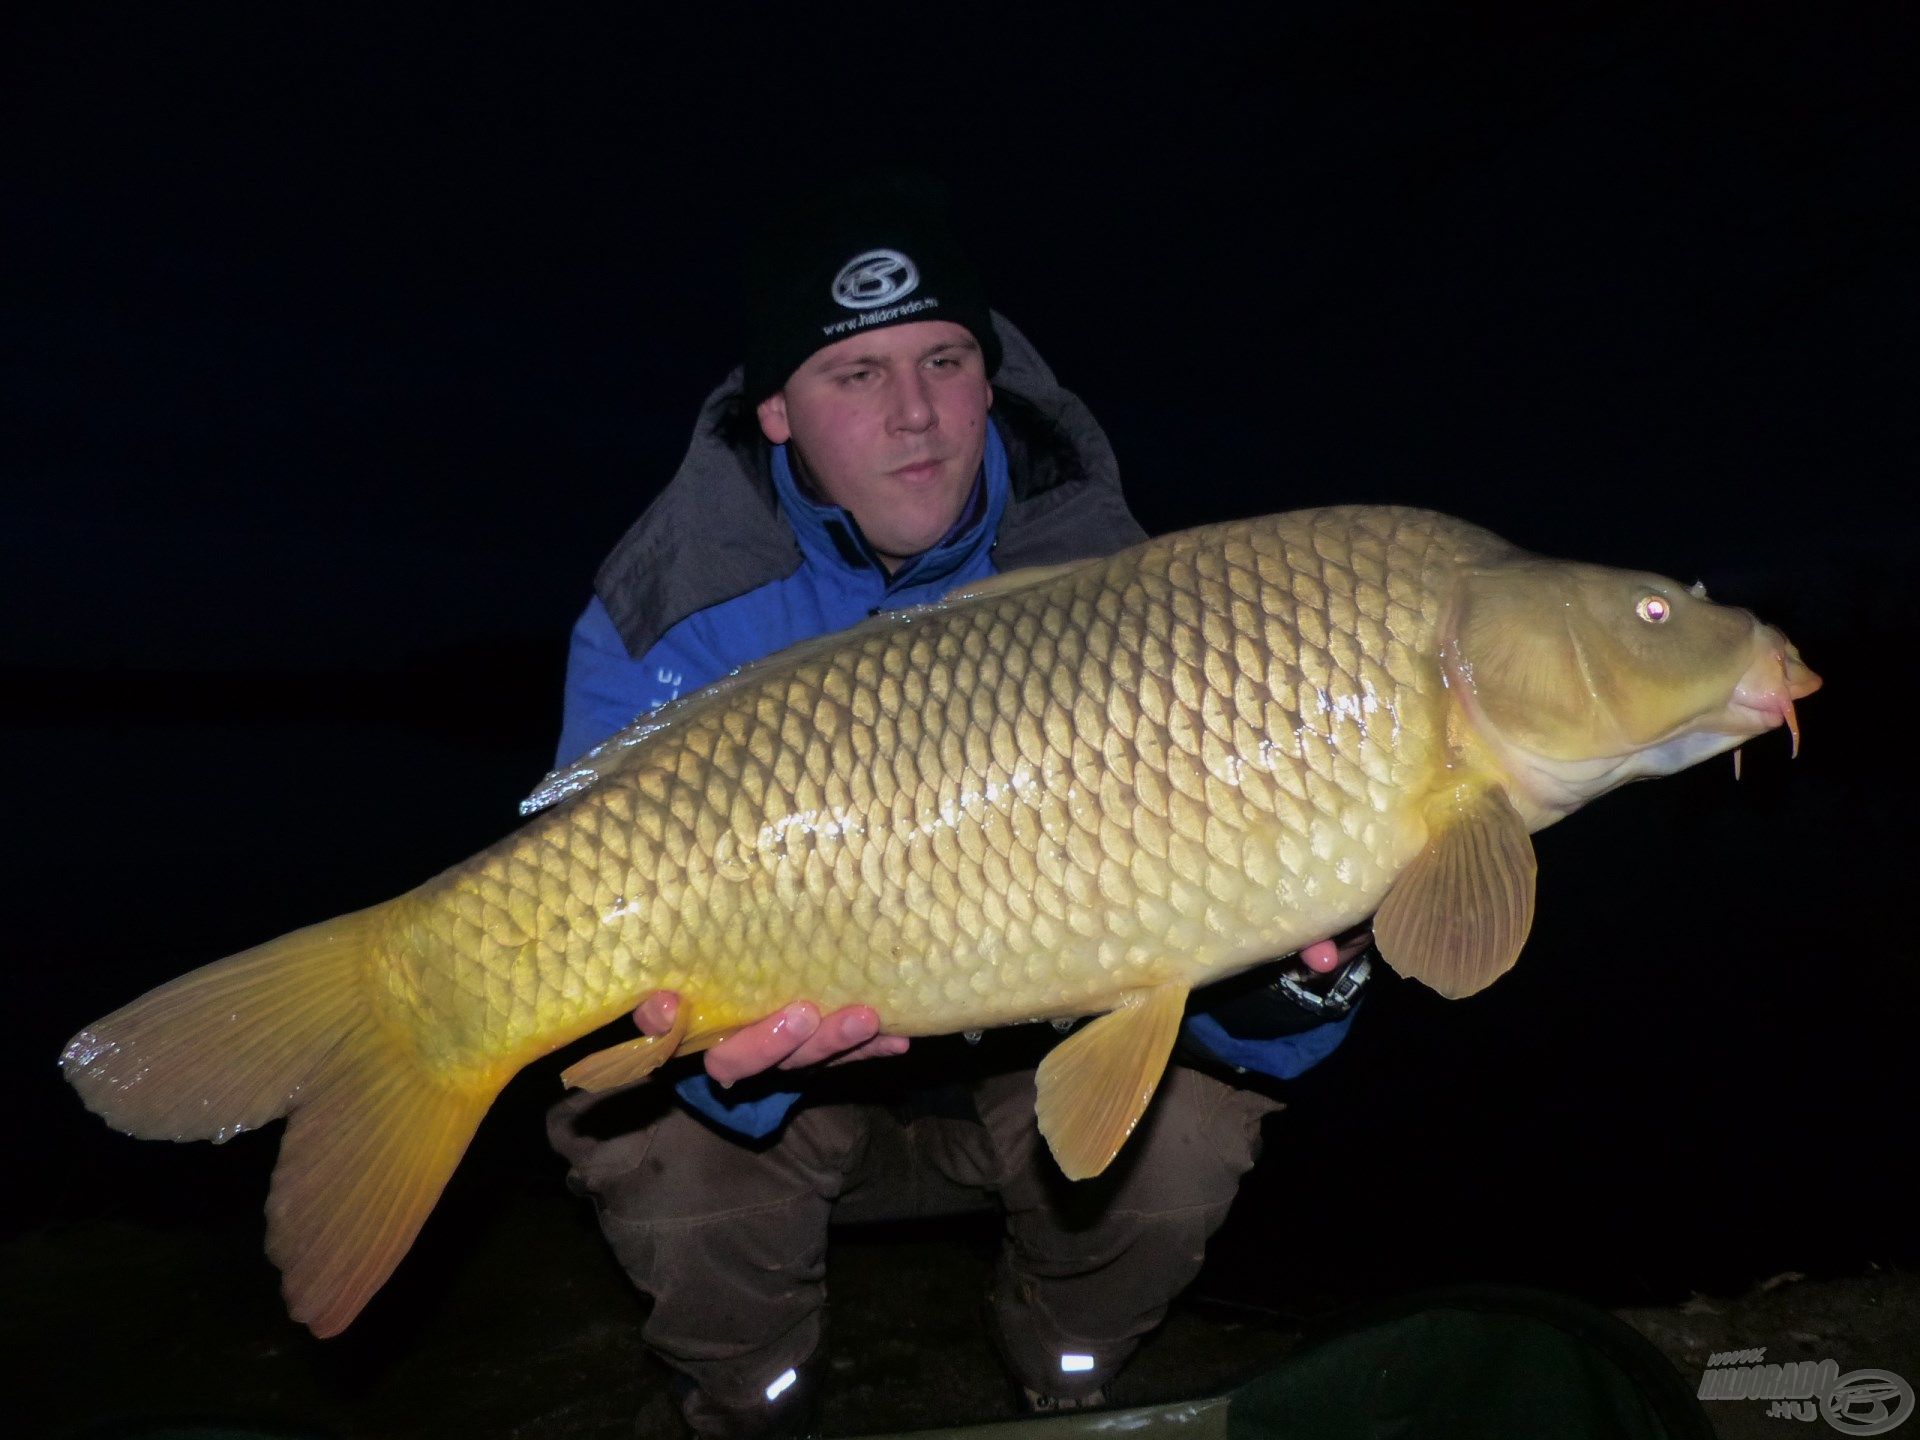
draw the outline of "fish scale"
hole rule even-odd
[[[1176,978],[1197,984],[1218,970],[1289,950],[1358,918],[1410,843],[1400,782],[1432,766],[1440,690],[1429,641],[1438,617],[1438,576],[1466,554],[1505,548],[1484,531],[1428,513],[1385,511],[1368,527],[1327,511],[1191,531],[1005,594],[872,621],[829,653],[760,667],[715,699],[697,700],[591,788],[412,893],[395,912],[409,931],[409,982],[385,986],[393,1019],[448,1071],[496,1070],[607,1022],[654,988],[683,992],[700,1031],[737,1026],[796,999],[875,1005],[891,1033],[923,1034],[1082,1013],[1128,990]]]

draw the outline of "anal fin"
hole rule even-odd
[[[642,1080],[681,1050],[686,1035],[691,1007],[683,1003],[678,1009],[671,1027],[660,1035],[643,1035],[586,1056],[563,1071],[560,1078],[565,1085],[597,1093]]]
[[[1117,1008],[1076,1032],[1050,1052],[1038,1069],[1036,1109],[1039,1125],[1063,1174],[1076,1181],[1100,1174],[1118,1153],[1143,1114],[1158,1085],[1178,1033],[1189,991],[1185,985],[1170,983],[1129,994]]]

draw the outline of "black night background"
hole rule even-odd
[[[1356,3],[1120,16],[1021,7],[40,7],[5,21],[0,57],[0,567],[12,998],[6,1328],[31,1433],[138,1410],[221,1413],[219,1366],[277,1366],[234,1412],[362,1434],[442,1433],[393,1419],[424,1334],[454,1373],[500,1351],[530,1368],[497,1434],[602,1433],[538,1416],[645,1376],[609,1264],[538,1132],[557,1066],[534,1065],[496,1107],[417,1248],[352,1333],[323,1347],[284,1319],[258,1242],[273,1139],[177,1147],[131,1142],[81,1110],[53,1063],[71,1032],[155,983],[293,927],[386,898],[499,837],[552,759],[567,635],[601,558],[679,462],[698,402],[736,360],[738,249],[772,191],[818,169],[906,161],[942,176],[992,296],[1106,426],[1148,531],[1328,502],[1407,502],[1457,513],[1538,551],[1694,578],[1782,627],[1828,684],[1801,707],[1802,757],[1778,733],[1748,745],[1740,784],[1725,760],[1611,796],[1540,837],[1540,915],[1518,968],[1484,996],[1453,1005],[1397,979],[1377,986],[1347,1046],[1291,1090],[1196,1294],[1221,1310],[1292,1317],[1440,1281],[1522,1280],[1615,1308],[1738,1294],[1782,1271],[1829,1279],[1914,1269],[1913,875],[1915,139],[1902,106],[1917,37],[1905,7],[1651,4],[1489,7]],[[580,1286],[607,1297],[622,1373],[607,1377],[556,1339]],[[991,1227],[911,1237],[953,1249],[965,1297]],[[1920,1340],[1855,1358],[1920,1380]]]

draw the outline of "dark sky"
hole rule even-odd
[[[554,744],[564,640],[600,558],[678,462],[698,400],[735,360],[734,263],[766,196],[819,167],[910,161],[944,176],[994,297],[1110,429],[1137,512],[1152,530],[1329,501],[1403,501],[1454,511],[1542,551],[1673,572],[1781,623],[1830,686],[1804,707],[1806,755],[1789,770],[1784,739],[1753,746],[1740,789],[1720,765],[1613,797],[1543,837],[1541,929],[1516,974],[1482,1000],[1449,1008],[1404,985],[1384,992],[1348,1052],[1305,1088],[1292,1157],[1388,1259],[1417,1271],[1437,1237],[1498,1269],[1507,1206],[1553,1215],[1598,1270],[1655,1251],[1662,1277],[1917,1257],[1885,1176],[1915,1141],[1906,1030],[1917,997],[1910,921],[1912,668],[1916,137],[1893,103],[1910,78],[1913,26],[1892,6],[1347,4],[1073,19],[1024,5],[644,8],[42,7],[1,41],[0,660],[8,675],[17,1065],[48,1181],[15,1197],[25,1219],[182,1203],[142,1189],[137,1148],[84,1117],[50,1072],[66,1034],[151,983],[291,926],[390,895],[501,834]],[[1426,1183],[1428,1215],[1404,1214],[1408,1176]]]

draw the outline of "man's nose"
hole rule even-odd
[[[894,429],[910,432],[918,432],[931,428],[936,420],[928,378],[916,368],[898,377],[893,388],[891,422]]]

